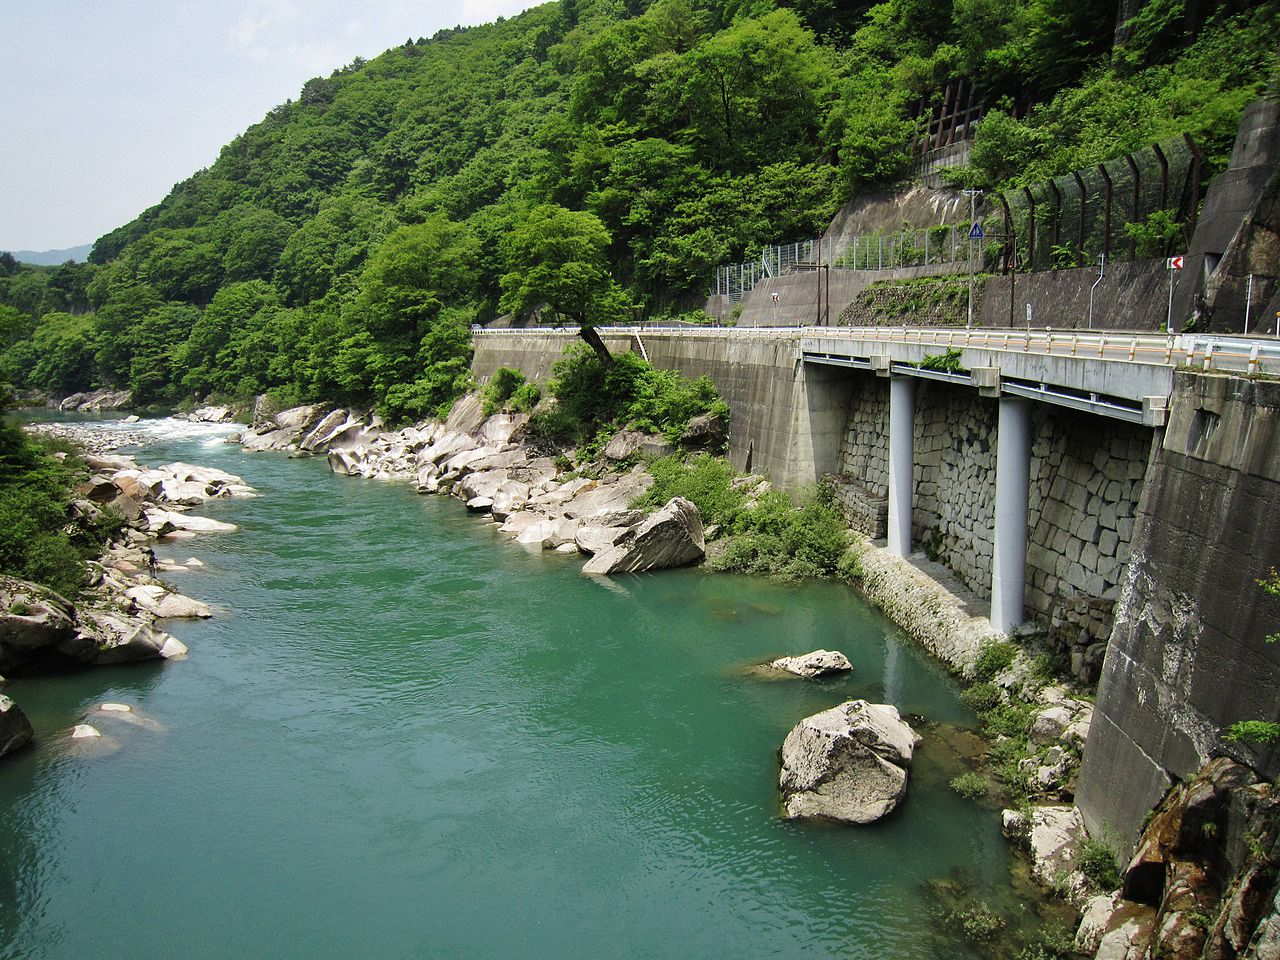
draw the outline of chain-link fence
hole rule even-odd
[[[968,224],[939,226],[836,238],[826,237],[764,248],[756,260],[718,267],[711,293],[736,304],[761,280],[827,265],[838,268],[876,271],[908,267],[938,265],[967,261],[970,255]]]
[[[988,195],[982,217],[986,238],[976,242],[969,240],[969,222],[853,236],[825,237],[763,248],[758,259],[717,267],[711,293],[737,304],[760,280],[821,266],[872,271],[970,262],[971,256],[979,269],[1036,271],[1093,265],[1104,256],[1110,261],[1163,256],[1184,248],[1194,227],[1203,167],[1198,149],[1189,136],[1164,142],[1034,186]]]
[[[765,247],[757,260],[717,267],[712,295],[726,297],[731,303],[738,303],[761,279],[786,275],[800,269],[811,269],[826,261],[822,259],[821,240],[812,239],[793,243]]]

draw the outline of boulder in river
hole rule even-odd
[[[854,699],[802,720],[788,734],[783,744],[780,783],[786,818],[818,818],[856,824],[872,823],[891,812],[906,794],[907,772],[918,737],[893,706]]]
[[[594,555],[583,567],[583,574],[608,575],[619,573],[635,573],[684,566],[700,561],[705,555],[705,544],[700,513],[693,503],[682,497],[675,497],[644,521],[632,528],[611,547]]]
[[[169,634],[154,628],[144,621],[119,613],[101,610],[82,610],[79,619],[79,631],[74,639],[63,645],[63,651],[84,662],[100,665],[121,663],[149,659],[174,659],[183,657],[188,652],[186,646]]]
[[[806,654],[778,658],[770,662],[769,666],[776,670],[782,671],[807,679],[850,671],[853,666],[842,652],[819,649]]]
[[[75,611],[70,603],[52,591],[34,584],[11,577],[0,577],[0,669],[7,670],[24,664],[44,651],[55,649],[75,634]]]
[[[23,712],[11,698],[0,694],[0,757],[20,749],[30,743],[33,738],[33,729],[28,719]]]

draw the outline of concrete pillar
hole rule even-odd
[[[995,523],[992,575],[991,623],[1000,632],[1008,632],[1023,622],[1028,519],[1028,497],[1031,441],[1030,402],[1022,398],[1005,396],[999,399],[999,414],[997,446]]]
[[[890,381],[888,517],[888,549],[891,554],[906,557],[911,550],[913,478],[914,392],[915,379],[908,377],[893,377]]]

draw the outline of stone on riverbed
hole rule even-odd
[[[845,655],[838,651],[816,650],[803,655],[782,657],[771,661],[769,666],[777,670],[786,672],[803,678],[810,679],[835,673],[846,672],[852,670],[852,665]]]
[[[182,618],[207,618],[211,616],[210,608],[205,604],[184,595],[168,591],[158,585],[141,585],[129,588],[125,592],[125,596],[134,601],[138,607],[149,612],[159,619]]]
[[[150,531],[158,535],[162,535],[172,530],[195,532],[233,532],[239,529],[236,525],[202,517],[162,510],[147,510],[146,514]]]
[[[918,737],[893,706],[853,700],[804,719],[789,732],[782,746],[782,766],[779,780],[786,818],[817,818],[857,824],[874,822],[892,811],[906,794],[908,768]]]
[[[610,548],[597,553],[583,567],[583,574],[608,575],[618,573],[635,573],[684,566],[697,562],[705,556],[705,544],[700,513],[693,503],[681,497],[675,497],[644,521],[631,529]]]
[[[27,717],[12,699],[0,694],[0,757],[20,749],[30,743],[33,738],[33,729]]]

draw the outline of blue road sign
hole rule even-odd
[[[986,238],[981,224],[974,221],[968,234],[968,238],[971,239],[980,240]]]

